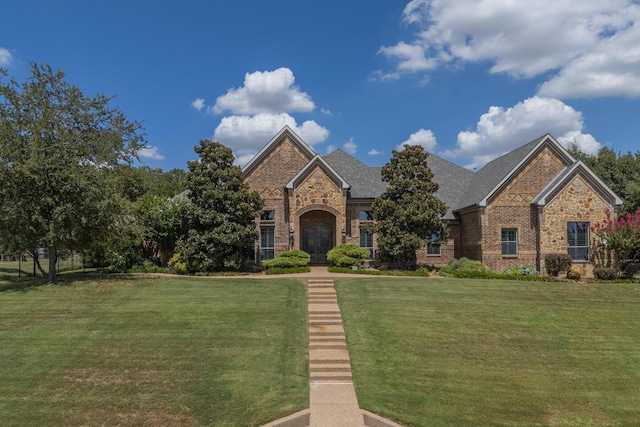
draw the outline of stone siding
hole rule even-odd
[[[294,231],[294,248],[300,248],[301,231],[302,227],[300,223],[301,216],[315,210],[329,212],[335,217],[335,221],[331,228],[334,230],[334,244],[342,242],[342,231],[346,226],[346,192],[342,190],[339,184],[330,178],[319,165],[314,167],[290,193],[289,200],[289,213]]]
[[[544,273],[544,258],[547,254],[556,253],[567,253],[567,222],[590,222],[590,226],[609,218],[607,211],[611,211],[611,216],[615,216],[614,211],[609,201],[592,188],[581,175],[577,175],[540,211],[540,246],[541,268]],[[573,267],[579,269],[583,276],[591,276],[593,272],[592,262],[574,262]],[[590,232],[590,238],[592,243],[595,236]]]

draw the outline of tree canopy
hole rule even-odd
[[[589,155],[581,151],[575,146],[568,151],[576,158],[582,161],[605,183],[619,196],[624,200],[624,205],[620,208],[619,215],[622,216],[629,213],[634,213],[640,205],[640,150],[633,155],[630,151],[624,154],[620,153],[616,154],[612,149],[605,147],[601,148],[597,155]]]
[[[446,205],[434,195],[438,189],[438,184],[432,181],[433,174],[427,164],[428,153],[420,146],[407,146],[401,151],[393,151],[392,158],[382,169],[382,179],[390,184],[384,194],[376,198],[372,206],[376,221],[373,229],[377,233],[378,253],[382,261],[394,263],[402,263],[404,267],[416,267],[416,252],[435,236],[437,241],[445,239],[447,235],[447,229],[441,218],[446,212]]]
[[[145,144],[144,134],[139,123],[129,121],[119,109],[108,106],[112,98],[101,95],[87,96],[77,87],[66,82],[64,73],[47,65],[38,65],[34,63],[31,67],[31,75],[21,84],[0,69],[0,231],[5,249],[16,251],[34,250],[42,246],[49,249],[49,282],[55,282],[55,264],[57,252],[62,249],[82,250],[106,234],[120,211],[120,202],[113,179],[114,172],[120,165],[130,163]]]
[[[258,237],[255,223],[255,219],[262,209],[263,203],[258,193],[250,191],[247,185],[243,181],[240,167],[233,165],[234,159],[231,149],[217,142],[203,140],[193,149],[200,157],[199,161],[188,162],[188,171],[185,180],[189,193],[190,202],[185,209],[186,234],[177,242],[176,250],[187,264],[189,271],[207,271],[236,270],[240,269]]]

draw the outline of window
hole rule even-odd
[[[261,220],[271,221],[275,220],[275,211],[273,210],[267,210],[263,211],[260,217]]]
[[[360,210],[358,216],[360,221],[373,221],[374,219],[374,215],[373,211],[368,211]]]
[[[441,255],[441,246],[439,242],[438,243],[439,237],[437,234],[433,234],[430,240],[427,244],[427,255]]]
[[[375,255],[374,246],[374,236],[373,232],[368,231],[361,227],[360,230],[360,247],[369,249],[369,259],[374,259]]]
[[[589,222],[567,222],[567,239],[568,253],[573,260],[582,261],[589,261]]]
[[[517,240],[517,228],[503,228],[501,234],[501,239],[502,255],[518,255]]]
[[[275,255],[275,227],[271,226],[264,226],[260,228],[260,261],[271,259],[273,259]]]

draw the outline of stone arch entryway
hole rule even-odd
[[[336,216],[328,211],[320,210],[312,210],[299,216],[300,238],[300,248],[311,255],[311,264],[316,265],[327,264],[327,252],[335,246],[337,225]]]

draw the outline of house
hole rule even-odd
[[[508,267],[531,264],[543,272],[545,255],[553,253],[568,253],[574,259],[574,265],[586,275],[592,274],[590,246],[593,242],[589,226],[613,215],[623,201],[581,162],[575,160],[551,135],[546,134],[490,162],[476,173],[431,154],[427,162],[440,188],[436,194],[448,207],[444,217],[450,231],[448,241],[438,245],[427,242],[417,255],[419,264],[444,265],[454,258],[466,257],[478,260],[499,273]],[[386,183],[381,180],[379,167],[370,167],[342,150],[337,150],[326,156],[319,155],[288,127],[284,127],[243,168],[243,176],[250,189],[257,191],[264,201],[264,212],[256,221],[260,235],[256,248],[256,260],[264,260],[290,249],[301,249],[309,253],[313,264],[325,264],[327,251],[342,243],[354,243],[369,249],[373,259],[376,249],[375,237],[361,227],[374,220],[371,206],[374,199],[385,191]]]

